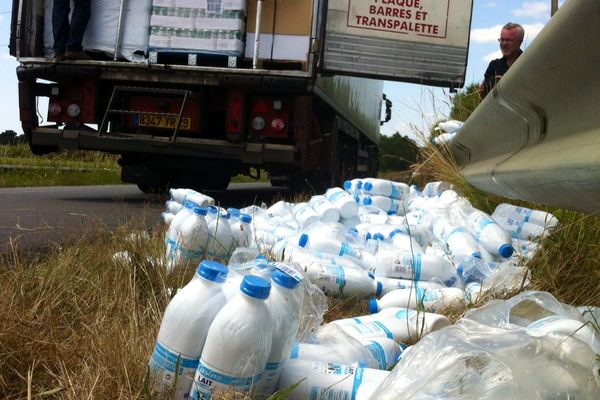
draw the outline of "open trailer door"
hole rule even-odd
[[[472,6],[472,0],[328,0],[326,5],[327,11],[322,59],[320,65],[320,71],[329,74],[359,76],[394,81],[400,81],[453,88],[461,88],[464,84],[468,51]]]

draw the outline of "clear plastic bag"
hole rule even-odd
[[[455,324],[424,337],[406,353],[390,375],[379,388],[373,400],[416,398],[423,399],[531,399],[597,399],[600,395],[596,356],[588,344],[571,335],[555,332],[535,336],[527,327],[547,316],[561,316],[570,319],[582,319],[576,309],[561,303],[546,292],[526,292],[505,301],[501,300],[492,301],[489,305],[473,310],[464,318]]]

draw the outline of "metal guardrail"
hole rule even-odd
[[[589,213],[600,213],[600,0],[578,0],[566,2],[528,48],[470,117],[452,142],[452,148],[463,175],[473,185],[484,191],[508,197]]]

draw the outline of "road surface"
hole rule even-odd
[[[22,249],[44,247],[54,243],[59,243],[78,238],[85,231],[102,227],[112,229],[127,222],[139,223],[145,221],[149,227],[159,223],[165,197],[153,196],[141,193],[135,185],[109,185],[103,186],[8,188],[0,189],[0,252],[6,251],[13,244]],[[270,204],[273,197],[280,194],[281,190],[262,183],[231,184],[227,192],[206,192],[224,207],[242,207],[263,202]]]

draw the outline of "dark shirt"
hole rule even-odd
[[[506,57],[501,58],[492,60],[489,64],[487,69],[484,75],[485,94],[489,93],[496,84],[496,76],[502,76],[506,73],[509,68]],[[518,53],[517,58],[522,54],[522,50],[519,49]]]

